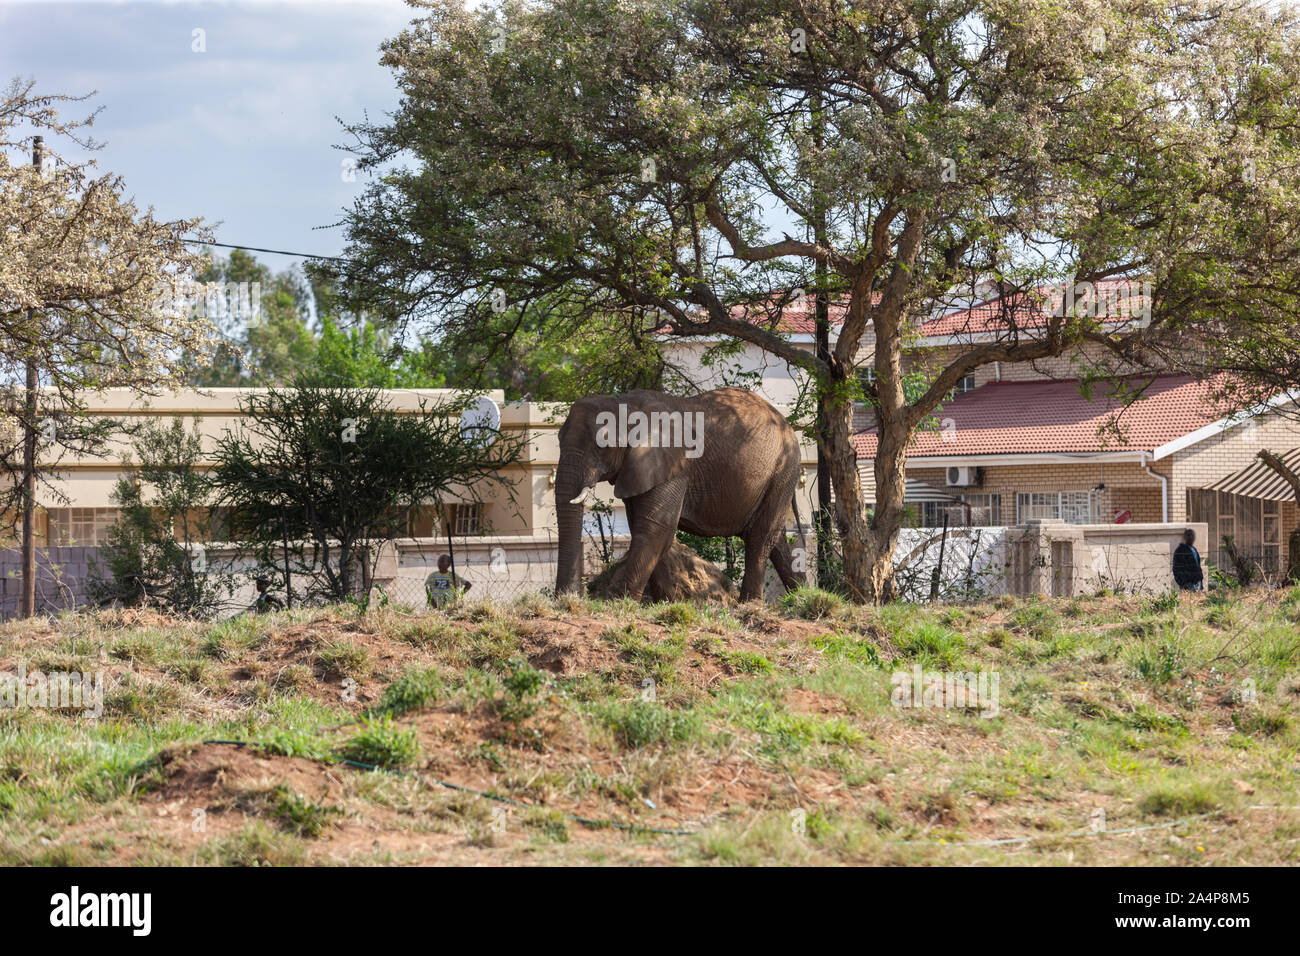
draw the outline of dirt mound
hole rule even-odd
[[[644,592],[643,600],[647,602],[682,601],[734,605],[737,599],[725,575],[714,565],[680,542],[674,542],[652,574]],[[624,591],[625,562],[620,559],[591,581],[587,587],[593,597],[614,598],[622,596]]]
[[[154,791],[155,799],[162,801],[180,800],[197,805],[211,806],[240,799],[248,794],[283,786],[310,799],[338,798],[343,789],[341,782],[322,765],[306,759],[270,755],[251,747],[217,744],[173,746],[160,752],[158,759],[163,776],[162,784]]]

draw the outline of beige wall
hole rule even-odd
[[[491,535],[545,535],[557,528],[552,476],[559,459],[558,430],[567,412],[567,406],[553,403],[505,403],[502,391],[488,393],[502,408],[502,430],[521,439],[521,460],[501,472],[506,484],[486,486],[479,491],[484,504],[484,533]],[[143,398],[125,390],[111,390],[89,398],[91,414],[137,421],[147,418],[180,417],[187,426],[197,420],[205,451],[210,453],[219,434],[240,426],[239,398],[250,389],[216,388]],[[46,508],[112,508],[111,494],[116,481],[127,472],[121,458],[130,448],[129,442],[122,441],[110,446],[108,458],[69,454],[57,459],[58,487],[68,500],[64,502],[46,488],[39,503]],[[422,400],[430,406],[456,397],[454,390],[391,390],[386,394],[396,410],[415,412]],[[801,448],[806,479],[799,491],[801,516],[806,524],[815,504],[815,446],[805,442]],[[613,486],[604,482],[592,490],[596,497],[613,505],[618,518],[623,515],[622,503],[613,497]],[[38,515],[38,544],[45,544],[48,514]],[[466,489],[453,489],[453,500],[472,500]]]

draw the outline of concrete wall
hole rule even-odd
[[[1007,590],[1011,593],[1067,597],[1092,593],[1103,588],[1130,593],[1161,593],[1175,588],[1172,572],[1172,556],[1186,527],[1191,527],[1203,540],[1205,524],[1068,525],[1061,522],[1033,521],[1009,531]]]
[[[36,586],[36,607],[39,614],[52,614],[82,606],[85,602],[85,584],[91,559],[97,552],[98,548],[76,547],[36,548],[37,579]],[[22,557],[20,548],[0,549],[0,620],[16,616],[21,608],[22,578]]]

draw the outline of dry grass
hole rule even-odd
[[[105,682],[104,714],[98,720],[41,707],[0,711],[0,862],[105,864],[394,863],[902,863],[1273,864],[1295,862],[1300,844],[1296,754],[1300,740],[1300,592],[1185,597],[1178,603],[1119,597],[935,607],[854,608],[808,594],[782,607],[703,608],[531,597],[515,606],[469,605],[441,615],[335,608],[199,624],[129,613],[10,624],[0,629],[0,670],[101,671]],[[997,707],[894,707],[897,672],[910,687],[914,669],[997,676]],[[691,832],[687,837],[590,826],[575,818]],[[342,755],[404,772],[364,772],[337,763]],[[440,780],[509,798],[509,804],[437,785]],[[259,748],[202,743],[213,739],[258,742]]]

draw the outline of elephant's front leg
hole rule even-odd
[[[652,573],[673,542],[680,518],[686,483],[684,477],[658,486],[643,494],[626,500],[631,539],[624,566],[624,589],[626,596],[639,601]]]

